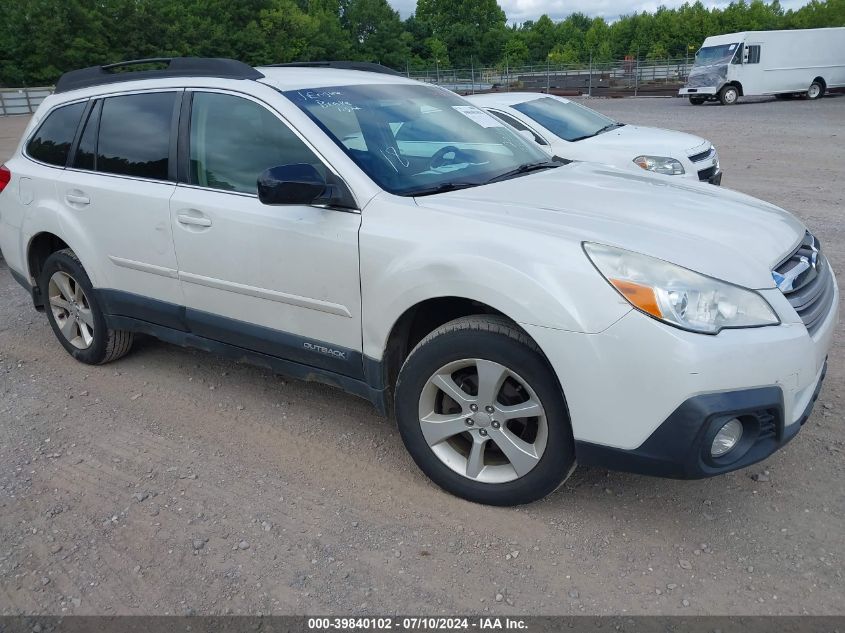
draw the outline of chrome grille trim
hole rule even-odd
[[[834,282],[828,261],[821,252],[820,244],[808,231],[804,239],[797,249],[773,271],[773,278],[807,328],[810,334],[814,334],[832,308],[834,293]]]

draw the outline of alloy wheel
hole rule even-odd
[[[58,328],[67,341],[80,350],[88,349],[92,345],[94,338],[94,318],[88,299],[81,285],[70,275],[62,271],[57,271],[51,276],[48,286],[48,297],[50,308]]]
[[[523,378],[503,365],[484,359],[464,359],[444,365],[428,379],[419,398],[419,420],[424,439],[441,462],[460,475],[481,483],[505,483],[523,477],[538,464],[545,450],[548,437],[548,424],[545,411],[537,394]]]

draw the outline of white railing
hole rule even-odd
[[[9,115],[13,115],[30,114],[34,112],[43,100],[53,92],[53,87],[34,87],[30,88],[0,88],[0,116]]]

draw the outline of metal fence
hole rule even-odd
[[[668,58],[664,60],[626,59],[609,63],[555,64],[534,65],[514,67],[444,69],[437,67],[424,70],[406,71],[407,77],[443,86],[461,93],[485,92],[491,90],[521,90],[600,95],[624,94],[639,95],[673,93],[686,82],[693,61],[687,58]]]
[[[424,70],[412,70],[405,73],[410,78],[440,85],[463,94],[496,90],[503,91],[516,90],[539,91],[563,94],[583,94],[599,96],[673,95],[686,81],[693,62],[688,58],[668,58],[664,60],[625,59],[608,63],[557,64],[528,65],[515,67],[475,68],[431,68]],[[31,88],[0,88],[0,115],[27,114],[33,113],[43,99],[52,93],[53,87],[35,87]]]
[[[35,87],[31,88],[0,89],[0,116],[5,115],[32,114],[43,100],[53,92],[53,87]]]

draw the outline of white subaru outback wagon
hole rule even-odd
[[[330,383],[371,401],[381,412],[394,411],[403,441],[420,468],[442,488],[471,500],[502,505],[530,502],[556,489],[578,463],[668,477],[699,478],[731,471],[764,459],[795,436],[808,417],[822,383],[838,309],[838,288],[817,240],[798,219],[773,205],[711,185],[550,158],[509,126],[446,90],[415,82],[373,66],[337,63],[255,68],[231,60],[175,58],[153,70],[97,66],[65,74],[33,118],[17,151],[0,170],[0,247],[12,273],[46,315],[60,343],[76,360],[92,364],[111,362],[129,351],[136,332],[248,360],[296,377]]]

